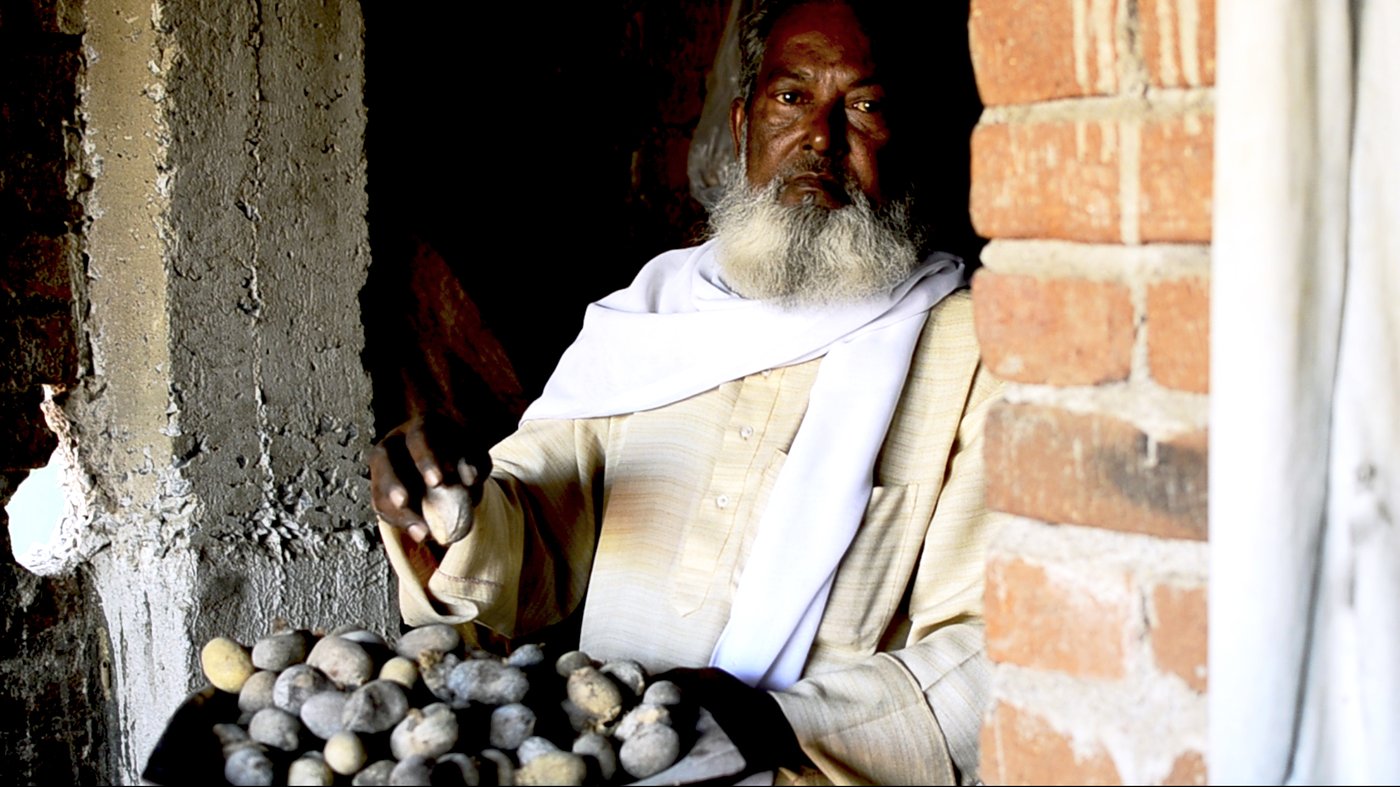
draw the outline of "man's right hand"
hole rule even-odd
[[[469,529],[473,508],[480,499],[483,486],[492,469],[489,454],[480,450],[469,460],[466,453],[467,435],[461,427],[443,419],[415,417],[392,430],[372,449],[368,458],[373,508],[383,522],[406,532],[414,541],[423,542],[435,529],[439,534],[455,530],[458,539]],[[460,526],[454,527],[437,522],[432,529],[424,508],[424,499]],[[458,512],[443,509],[461,507],[461,519],[453,519]]]

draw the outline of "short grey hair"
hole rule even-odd
[[[740,63],[739,78],[739,95],[745,106],[749,106],[757,84],[759,71],[766,53],[767,39],[776,20],[789,10],[805,0],[747,0],[750,4],[750,10],[740,18],[738,42]]]

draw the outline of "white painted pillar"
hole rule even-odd
[[[1394,521],[1400,499],[1400,248],[1391,229],[1400,225],[1400,159],[1394,147],[1400,139],[1400,5],[1392,1],[1222,0],[1218,10],[1218,58],[1212,310],[1210,684],[1210,779],[1215,784],[1391,783],[1400,773],[1400,534]]]

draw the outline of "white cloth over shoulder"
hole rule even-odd
[[[710,661],[752,685],[781,690],[798,680],[814,638],[837,567],[863,517],[871,492],[874,464],[895,410],[916,344],[930,308],[965,282],[962,261],[952,255],[934,254],[892,292],[857,303],[794,311],[738,296],[720,280],[714,240],[700,246],[662,254],[643,267],[632,285],[588,306],[580,335],[565,353],[540,398],[527,409],[523,419],[603,417],[646,410],[669,404],[753,373],[826,356],[811,390],[807,410],[772,492],[734,598],[730,617]]]

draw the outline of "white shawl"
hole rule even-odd
[[[632,285],[588,306],[580,335],[564,354],[539,399],[528,408],[522,419],[601,417],[646,410],[669,404],[756,372],[826,356],[811,390],[807,411],[770,496],[732,603],[730,619],[715,647],[711,662],[752,685],[782,690],[798,679],[814,638],[837,567],[863,517],[871,492],[874,464],[904,384],[914,348],[930,308],[964,283],[962,262],[949,254],[934,254],[892,292],[859,303],[793,311],[738,296],[720,280],[714,240],[700,246],[661,254],[642,268]]]

